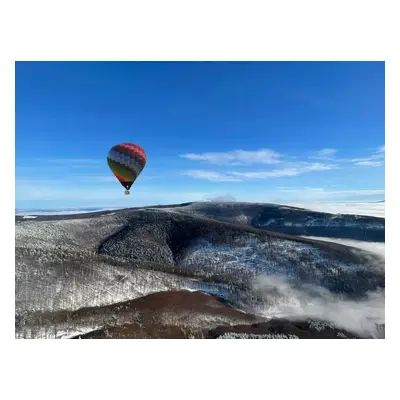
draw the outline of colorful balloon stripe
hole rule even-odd
[[[107,160],[109,167],[124,188],[125,187],[128,191],[142,171],[147,161],[145,151],[140,146],[130,143],[122,143],[111,148],[107,156]]]

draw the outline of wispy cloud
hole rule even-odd
[[[270,149],[261,149],[252,151],[237,150],[226,152],[221,152],[191,153],[181,155],[181,157],[189,160],[206,162],[211,164],[228,165],[240,165],[263,164],[276,164],[282,162],[282,155],[279,153]]]
[[[226,173],[221,173],[212,171],[196,170],[187,170],[189,171],[185,171],[181,174],[186,175],[192,177],[192,178],[201,179],[207,180],[213,182],[240,182],[242,179],[233,176]]]
[[[98,165],[98,164],[106,162],[106,159],[94,158],[57,158],[55,159],[41,160],[51,164],[62,165],[78,165],[76,164],[83,165]]]
[[[311,205],[317,210],[324,212],[330,212],[327,204],[338,204],[339,201],[342,204],[349,204],[348,213],[357,213],[351,205],[355,203],[365,203],[369,212],[370,208],[375,209],[377,205],[380,210],[385,203],[369,203],[373,200],[383,200],[385,196],[385,189],[336,189],[321,187],[293,187],[281,188],[277,187],[264,190],[261,188],[255,192],[249,193],[242,191],[239,193],[234,193],[238,201],[262,202],[260,203],[271,202],[281,204],[291,205],[297,207],[314,209]],[[339,213],[346,211],[336,211]]]
[[[20,189],[18,197],[24,196],[26,191],[33,193],[38,193],[38,197],[44,196],[48,193],[57,193],[58,188],[68,188],[75,194],[75,189],[82,190],[85,186],[89,187],[90,186],[95,193],[99,190],[110,189],[114,187],[118,187],[118,180],[110,171],[110,174],[67,174],[60,178],[47,178],[43,176],[38,176],[30,179],[29,176],[20,176],[15,181],[17,189]],[[139,177],[138,180],[143,181],[143,178]],[[51,189],[57,189],[55,191]]]
[[[260,180],[272,178],[287,177],[291,177],[314,171],[326,171],[338,168],[338,165],[316,162],[309,162],[301,160],[295,156],[286,155],[270,149],[263,148],[256,150],[236,150],[224,152],[187,153],[179,156],[192,161],[197,161],[214,165],[236,167],[244,167],[254,165],[274,165],[279,164],[280,168],[246,171],[235,170],[223,171],[216,171],[200,169],[191,169],[183,171],[182,174],[197,179],[207,180],[211,182],[239,182],[251,180]],[[312,157],[331,160],[337,149],[325,148],[314,153]]]
[[[356,158],[354,158],[350,160],[353,164],[357,166],[368,167],[379,167],[384,165],[385,153],[385,145],[378,147],[372,154],[366,157]]]
[[[40,179],[55,178],[59,180],[68,180],[77,175],[92,174],[98,175],[107,172],[108,166],[106,160],[96,159],[72,158],[46,159],[35,158],[31,159],[18,159],[16,162],[16,177],[28,176],[32,179]]]
[[[279,177],[290,176],[294,176],[308,172],[315,171],[321,171],[332,170],[338,167],[335,165],[331,165],[319,163],[304,163],[290,168],[274,169],[269,171],[249,172],[232,172],[232,175],[247,179],[263,179]]]
[[[188,153],[179,156],[188,160],[222,166],[231,166],[244,167],[254,165],[270,165],[279,164],[279,168],[247,171],[234,170],[224,171],[212,171],[201,169],[186,170],[182,173],[193,178],[207,180],[213,182],[239,182],[251,180],[285,177],[291,177],[306,173],[317,171],[326,171],[334,169],[344,168],[351,165],[357,167],[379,167],[384,165],[385,146],[380,146],[371,154],[365,157],[342,159],[336,157],[338,150],[334,148],[325,148],[312,152],[302,156],[283,154],[270,149],[263,148],[258,150],[236,150],[225,152]],[[309,159],[321,160],[321,162],[311,162],[303,160],[305,156]]]
[[[204,201],[217,202],[235,202],[236,200],[236,198],[230,194],[228,193],[224,195],[214,196],[210,196],[205,198]]]
[[[336,155],[338,151],[337,149],[329,148],[322,149],[316,152],[308,157],[312,159],[329,160],[334,161],[338,163],[342,163],[346,164],[350,163],[355,166],[368,167],[378,167],[384,165],[385,151],[385,146],[383,145],[377,148],[369,155],[364,157],[352,158],[348,159],[336,158]]]
[[[341,197],[339,202],[335,201],[338,199],[325,199],[321,201],[321,199],[314,199],[310,201],[302,202],[286,202],[286,204],[296,207],[305,208],[311,210],[330,213],[337,214],[351,214],[371,216],[385,218],[385,203],[375,203],[367,202],[366,200],[354,202],[344,202]],[[360,199],[364,198],[361,194]]]
[[[123,192],[123,188],[118,185],[111,189],[101,185],[97,188],[89,187],[85,185],[74,185],[64,186],[63,182],[56,182],[43,180],[32,182],[27,182],[19,180],[16,183],[16,193],[17,203],[32,202],[36,201],[43,202],[56,202],[63,205],[72,204],[107,204],[112,201],[116,205],[130,206],[133,204],[161,204],[176,203],[188,201],[197,201],[201,200],[206,196],[213,195],[209,192],[200,192],[188,190],[167,190],[159,188],[145,187],[135,187],[131,189],[131,196],[124,196]]]
[[[334,195],[338,196],[357,195],[365,196],[384,195],[386,190],[382,189],[373,189],[363,190],[359,189],[361,190],[350,190],[330,191],[323,191],[322,193],[329,196]]]
[[[310,192],[310,191],[315,192],[324,192],[325,190],[326,189],[322,188],[304,187],[276,187],[276,190],[280,192],[294,192],[294,193],[307,191]]]
[[[310,195],[313,197],[336,197],[359,196],[366,196],[385,195],[385,189],[369,189],[339,190],[327,190],[324,188],[300,187],[296,187],[294,188],[277,188],[276,190],[279,192],[285,192],[296,193],[300,194],[304,197],[308,197]]]
[[[116,178],[113,174],[108,175],[92,174],[72,174],[70,173],[61,175],[60,174],[58,178],[54,177],[49,178],[42,175],[30,177],[25,174],[16,178],[16,184],[24,184],[32,186],[32,185],[44,183],[48,185],[60,184],[61,183],[65,184],[69,183],[71,184],[76,183],[93,182],[102,183],[113,182],[117,182]]]
[[[315,153],[310,156],[310,158],[316,159],[327,160],[332,160],[337,152],[337,149],[331,148],[325,148],[315,152]]]
[[[25,176],[21,177],[18,177],[15,181],[15,186],[18,188],[23,188],[25,187],[31,189],[42,185],[46,185],[46,187],[53,187],[56,185],[60,185],[60,182],[61,183],[59,179],[52,178],[38,177],[32,178]]]
[[[37,158],[16,159],[16,168],[22,171],[32,171],[37,172],[42,170],[48,173],[53,170],[69,172],[70,171],[75,174],[80,173],[77,169],[81,168],[84,174],[86,169],[91,175],[95,170],[97,174],[101,171],[108,173],[109,169],[106,158],[55,158],[53,159]],[[161,176],[165,169],[165,165],[159,165],[157,168],[145,166],[146,175],[151,170],[152,177]]]
[[[108,175],[86,174],[76,174],[70,177],[71,180],[74,180],[84,182],[105,182],[103,183],[110,182],[116,182],[116,177],[112,174],[111,173]]]
[[[370,167],[378,167],[384,165],[384,162],[382,161],[377,161],[368,160],[364,161],[358,161],[354,163],[354,165]]]
[[[184,171],[183,174],[194,178],[207,180],[217,182],[238,182],[248,180],[254,180],[293,176],[313,171],[325,171],[337,168],[337,165],[332,165],[317,163],[303,163],[289,168],[275,169],[268,171],[253,171],[243,172],[231,171],[222,173],[220,172],[200,170],[192,170]]]

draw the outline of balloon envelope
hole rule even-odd
[[[146,163],[146,154],[143,148],[133,143],[122,143],[112,147],[107,156],[107,162],[111,170],[124,188],[128,191],[142,171]]]

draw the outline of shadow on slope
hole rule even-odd
[[[243,224],[258,228],[291,235],[298,235],[342,238],[366,241],[385,242],[385,218],[362,216],[347,214],[333,214],[292,207],[273,204],[267,204],[230,202],[198,202],[177,208],[182,212],[227,222]]]
[[[133,264],[139,265],[205,281],[233,286],[242,291],[249,287],[249,281],[258,275],[263,274],[284,276],[305,283],[323,286],[334,292],[361,298],[366,292],[384,286],[384,272],[374,266],[383,261],[358,250],[337,244],[289,236],[232,224],[160,210],[142,210],[130,214],[124,227],[103,241],[98,250],[100,254],[127,260]]]

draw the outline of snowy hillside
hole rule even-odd
[[[65,321],[55,324],[44,317],[49,313],[60,312],[70,313],[89,307],[109,307],[119,302],[129,301],[154,293],[173,290],[197,290],[216,295],[238,310],[261,319],[279,317],[324,319],[324,315],[337,326],[361,334],[374,335],[376,324],[384,324],[384,260],[379,256],[335,243],[285,235],[253,227],[271,216],[282,219],[285,227],[308,219],[303,210],[268,205],[194,203],[180,206],[94,212],[76,215],[37,215],[35,219],[16,218],[16,337],[48,337],[61,336],[70,337],[101,328],[101,323],[90,318],[77,321],[71,326]],[[342,220],[328,214],[318,215],[319,227],[325,230],[324,221],[336,221],[342,231],[353,229],[356,222],[366,230],[384,231],[384,223],[381,219],[349,218]],[[220,325],[222,320],[209,320],[209,327]],[[38,315],[45,324],[38,323]]]

